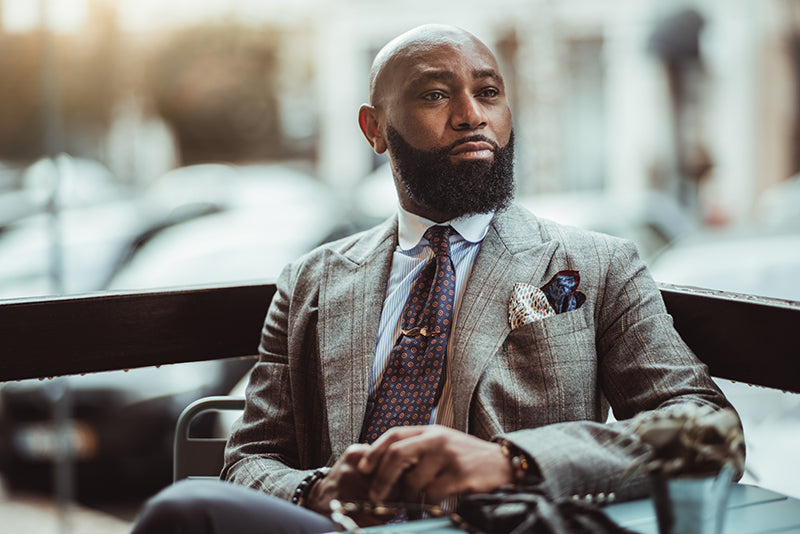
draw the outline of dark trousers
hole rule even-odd
[[[316,534],[335,531],[335,526],[328,518],[284,500],[253,489],[217,480],[184,480],[163,490],[147,502],[138,518],[132,534],[247,534],[262,533],[285,534]]]

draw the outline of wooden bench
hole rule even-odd
[[[251,356],[255,355],[264,316],[276,287],[268,284],[215,286],[164,291],[116,292],[53,298],[19,299],[0,301],[0,381],[45,377],[205,360]],[[713,376],[789,391],[800,392],[800,349],[793,335],[800,326],[800,302],[764,298],[661,284],[662,294],[677,329],[699,358],[708,364]]]
[[[249,357],[256,353],[262,322],[275,288],[273,284],[218,286],[161,291],[107,293],[66,297],[0,301],[0,381],[15,380],[226,358]],[[708,365],[713,376],[791,392],[800,393],[800,350],[793,335],[800,324],[800,303],[662,284],[662,294],[677,329],[696,354]],[[194,440],[188,436],[189,417],[210,406],[192,405],[176,434],[176,450],[178,455],[188,455],[190,465],[209,465],[204,471],[176,466],[174,476],[180,479],[190,473],[203,475],[215,473],[221,460],[222,440]],[[242,400],[219,400],[211,409],[241,409]]]

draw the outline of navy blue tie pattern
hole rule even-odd
[[[382,379],[367,410],[361,441],[371,443],[390,428],[397,426],[427,424],[438,399],[452,319],[455,296],[455,271],[450,254],[449,237],[453,230],[450,226],[435,226],[428,229],[424,235],[433,250],[434,256],[422,270],[414,283],[401,315],[401,333],[388,358]]]

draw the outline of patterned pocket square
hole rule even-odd
[[[555,312],[548,302],[546,295],[541,289],[530,284],[516,283],[513,290],[509,305],[509,322],[512,330],[522,326],[555,314]]]
[[[577,289],[580,281],[580,276],[578,271],[574,270],[565,270],[557,273],[542,289],[546,296],[549,303],[557,314],[575,310],[581,307],[586,299],[585,295]]]
[[[513,290],[509,305],[509,323],[512,330],[549,316],[578,309],[585,302],[586,296],[577,289],[580,279],[578,271],[572,270],[559,271],[543,288],[538,288],[529,284],[516,283]]]

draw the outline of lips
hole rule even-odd
[[[493,145],[487,142],[479,141],[468,142],[462,143],[454,147],[450,152],[451,156],[470,153],[478,153],[487,151],[491,152],[495,151]]]

